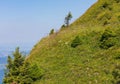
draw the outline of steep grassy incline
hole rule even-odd
[[[120,70],[120,17],[120,1],[118,0],[100,0],[92,6],[82,17],[78,19],[68,28],[66,28],[58,32],[44,38],[39,42],[35,45],[29,56],[26,61],[28,61],[32,64],[36,63],[40,68],[44,70],[44,74],[42,78],[34,83],[35,84],[114,84],[112,83],[117,84],[114,82],[118,82],[119,78],[117,79],[114,73],[116,69]],[[71,45],[76,37],[77,36],[78,36],[80,41],[79,45],[75,47],[72,47]],[[106,47],[100,47],[101,45]]]
[[[73,24],[74,25],[80,25],[80,24],[89,27],[87,26],[100,25],[104,25],[102,26],[109,25],[116,25],[116,27],[119,23],[120,19],[120,0],[98,0],[98,2],[94,4],[91,8],[89,8],[85,14],[81,17],[76,20]]]

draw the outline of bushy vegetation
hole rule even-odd
[[[117,39],[115,33],[109,29],[106,29],[102,35],[100,41],[100,47],[104,49],[107,49],[113,46],[117,43]]]
[[[120,3],[120,0],[114,0],[118,3]]]
[[[116,69],[112,72],[112,74],[114,78],[112,82],[114,83],[112,84],[120,84],[120,65],[118,65],[114,68]]]
[[[38,66],[34,64],[32,65],[29,64],[31,63],[25,62],[25,57],[19,52],[19,48],[16,48],[15,52],[13,53],[13,57],[9,56],[8,57],[8,62],[7,60],[8,64],[6,66],[5,72],[5,76],[3,80],[3,84],[33,84],[31,83],[41,78],[43,74],[40,68],[38,68]]]
[[[54,34],[54,29],[51,29],[50,33],[48,34],[50,35]]]
[[[65,29],[66,28],[65,24],[63,24],[60,29],[61,30]]]
[[[76,36],[73,40],[71,44],[71,47],[75,48],[76,47],[82,43],[80,37],[78,36]]]

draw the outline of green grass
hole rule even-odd
[[[113,25],[117,25],[115,26],[119,25],[120,19],[119,21],[120,14],[119,9],[120,11],[120,2],[117,3],[117,0],[98,0],[98,2],[93,5],[87,10],[85,14],[83,14],[83,16],[77,19],[72,25],[83,25],[87,27],[90,26],[98,25],[96,26],[101,25],[106,26]]]
[[[35,63],[39,66],[44,70],[44,74],[42,78],[34,83],[35,84],[112,84],[112,80],[114,79],[112,73],[116,66],[120,65],[120,59],[115,58],[117,57],[119,58],[120,52],[120,24],[119,26],[120,20],[119,21],[118,17],[120,14],[118,11],[120,10],[120,6],[119,8],[120,3],[116,3],[115,0],[99,0],[99,1],[90,8],[83,16],[78,19],[68,28],[66,28],[58,32],[44,38],[39,42],[35,45],[29,56],[26,60],[33,64]],[[117,44],[113,46],[108,49],[104,49],[100,48],[100,40],[103,33],[105,29],[109,28],[109,29],[115,33],[118,40]],[[77,35],[82,40],[82,44],[77,46],[76,48],[71,47],[72,42]],[[106,1],[111,5],[105,9],[100,8],[105,2]],[[108,23],[104,25],[104,21],[106,21],[106,18],[109,23],[110,21],[109,25]],[[112,6],[112,11],[109,7],[111,8]],[[110,15],[110,20],[109,17],[109,13]]]

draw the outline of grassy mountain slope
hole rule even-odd
[[[74,25],[79,25],[79,24],[89,27],[87,26],[100,25],[114,25],[114,26],[119,24],[120,18],[120,0],[98,0],[98,2],[94,4],[91,8],[89,8],[85,14],[81,17],[76,20],[73,24]]]
[[[35,84],[112,84],[112,81],[115,80],[114,75],[113,77],[113,72],[118,66],[120,69],[120,42],[119,44],[120,38],[120,10],[120,1],[118,0],[100,0],[96,3],[90,8],[88,10],[83,16],[79,18],[74,22],[73,22],[69,28],[66,28],[58,32],[44,38],[39,42],[35,45],[29,56],[26,61],[28,61],[32,64],[36,63],[40,68],[44,70],[44,74],[42,78],[34,83]],[[117,38],[117,40],[115,44],[107,49],[100,48],[100,40],[102,36],[106,29],[115,34],[115,38]],[[81,44],[74,48],[70,46],[73,40],[78,35],[81,41]]]

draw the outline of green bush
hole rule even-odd
[[[102,5],[103,8],[107,8],[109,4],[106,2]]]
[[[119,14],[118,19],[120,22],[120,16]]]
[[[75,48],[76,47],[79,45],[81,45],[82,41],[81,43],[81,40],[79,36],[76,36],[73,40],[71,44],[71,47]]]
[[[65,29],[66,28],[65,24],[63,24],[60,29],[61,30]]]
[[[54,29],[51,29],[50,33],[49,34],[49,35],[54,34]]]
[[[120,59],[120,55],[116,57],[116,59]]]
[[[114,79],[113,80],[113,84],[120,84],[120,65],[116,67],[112,73]]]
[[[118,2],[119,4],[120,0],[115,0],[117,4]]]
[[[29,74],[29,78],[30,76],[34,82],[35,81],[39,79],[43,76],[43,70],[39,68],[36,64],[35,64],[31,66],[28,71],[30,72]]]
[[[109,5],[113,2],[110,3],[106,1],[102,4],[101,8],[102,6],[103,9],[107,9],[111,11],[112,9],[111,5]]]
[[[113,33],[115,32],[113,32],[108,29],[106,29],[102,35],[100,41],[100,48],[107,49],[113,46],[117,43],[117,39],[115,34]]]

